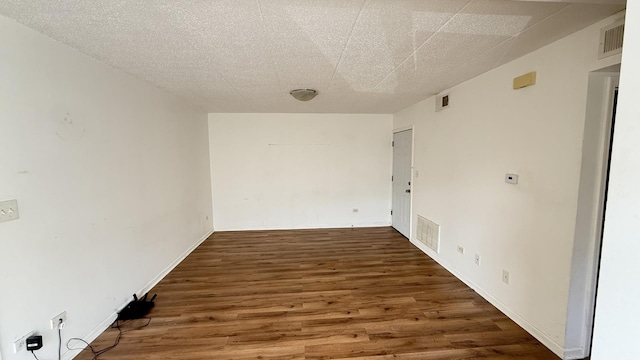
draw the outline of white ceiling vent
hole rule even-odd
[[[602,59],[606,57],[618,54],[622,52],[624,33],[624,20],[618,22],[603,28],[601,30],[600,42],[599,47],[598,58]]]
[[[439,230],[440,226],[437,224],[421,216],[418,216],[417,233],[417,240],[421,242],[431,249],[437,253],[439,253]]]

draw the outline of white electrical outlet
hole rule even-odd
[[[67,319],[67,317],[66,312],[62,312],[50,320],[50,328],[53,329],[57,329],[58,327],[62,328],[66,325]]]
[[[463,247],[458,245],[457,248],[457,252],[461,254],[464,254],[464,249]]]
[[[481,259],[479,254],[475,254],[475,264],[478,266],[480,266],[480,259]]]
[[[502,280],[505,284],[509,284],[510,276],[509,272],[507,270],[503,270],[502,279]]]
[[[14,353],[18,353],[20,351],[24,349],[26,349],[26,342],[27,338],[28,338],[34,334],[34,332],[30,332],[19,339],[17,339],[14,343]]]
[[[7,221],[15,220],[19,219],[19,216],[17,200],[8,200],[0,202],[0,223]]]

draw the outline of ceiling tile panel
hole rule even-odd
[[[552,42],[623,9],[621,5],[572,4],[548,1],[472,0],[181,0],[56,0],[5,0],[0,3],[0,13],[95,58],[212,112],[332,112],[391,113]],[[298,87],[319,89],[319,96],[311,102],[297,102],[287,94],[290,90]]]
[[[476,35],[460,33],[451,33],[441,32],[436,35],[417,52],[417,63],[407,61],[395,72],[396,77],[390,76],[378,86],[386,88],[385,82],[397,83],[395,94],[404,94],[415,91],[429,84],[431,79],[441,77],[450,78],[451,74],[457,72],[460,66],[469,62],[489,48],[492,48],[500,43],[509,39],[509,37],[493,35]]]
[[[531,18],[530,16],[516,15],[477,14],[462,13],[457,15],[448,23],[443,27],[441,31],[447,33],[461,34],[482,35],[515,36],[525,29]]]
[[[457,67],[456,71],[449,72],[448,76],[435,78],[432,84],[435,86],[434,93],[438,93],[466,80],[477,76],[490,70],[502,63],[504,57],[510,49],[516,38],[511,38],[484,52],[476,57],[471,61],[465,63]],[[505,86],[511,86],[510,83]]]
[[[347,82],[354,91],[359,92],[373,91],[376,85],[388,75],[445,24],[469,1],[467,0],[412,1],[408,0],[391,1],[383,0],[371,0],[366,3],[355,27],[351,38],[338,67],[335,77]]]
[[[365,0],[353,0],[349,1],[339,0],[312,2],[301,0],[290,1],[284,0],[260,1],[260,5],[268,40],[268,58],[275,66],[281,82],[280,92],[287,92],[294,88],[303,87],[313,87],[323,92],[334,73]]]
[[[474,59],[485,57],[486,49],[495,47],[508,41],[511,37],[491,35],[477,35],[461,33],[450,33],[442,32],[437,34],[417,51],[417,64],[407,61],[395,72],[378,85],[378,89],[393,90],[395,103],[387,103],[385,97],[373,94],[363,98],[355,107],[389,107],[396,111],[459,83],[463,74],[472,74],[476,75],[491,69],[486,65],[489,61],[481,61],[481,65],[476,66]],[[379,90],[376,94],[383,94]],[[458,56],[450,56],[454,53]],[[501,55],[497,58],[501,59]]]
[[[528,22],[525,27],[530,26],[544,19],[569,6],[569,4],[565,2],[537,1],[516,1],[494,0],[473,0],[460,12],[466,14],[497,16],[509,16],[518,19],[527,18]]]

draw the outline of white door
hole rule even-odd
[[[399,132],[393,134],[393,159],[392,190],[392,226],[407,238],[410,238],[411,200],[412,150],[412,129]]]

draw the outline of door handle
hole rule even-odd
[[[407,193],[410,193],[411,191],[412,190],[408,189],[404,191]]]

